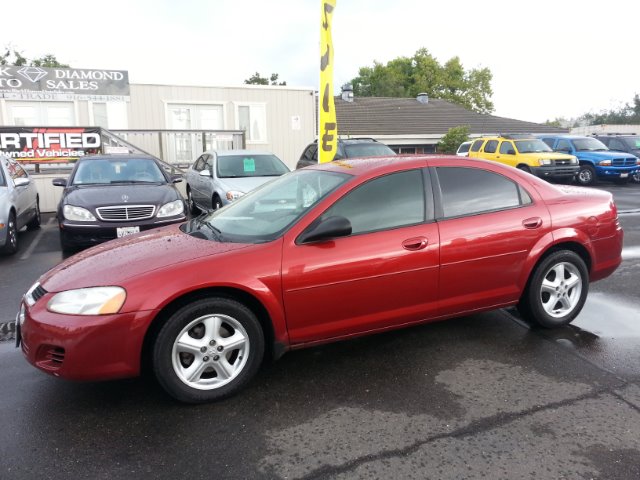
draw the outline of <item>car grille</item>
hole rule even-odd
[[[569,159],[559,159],[554,161],[555,165],[571,165],[571,162],[573,162]]]
[[[64,363],[65,355],[65,349],[61,347],[52,345],[42,345],[38,350],[36,358],[36,364],[43,369],[51,371],[60,369]]]
[[[612,165],[615,166],[635,166],[636,162],[635,158],[617,158],[612,160]]]
[[[155,206],[151,205],[130,205],[125,206],[113,206],[99,207],[96,209],[97,213],[101,220],[106,221],[142,220],[152,218],[155,211]]]
[[[41,298],[47,293],[48,293],[42,286],[38,284],[36,288],[31,292],[31,296],[33,299],[34,303],[38,301]]]

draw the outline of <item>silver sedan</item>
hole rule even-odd
[[[39,228],[40,222],[39,198],[35,184],[27,172],[21,167],[19,163],[4,155],[0,155],[0,253],[7,254],[14,254],[18,249],[18,231],[26,225],[29,229]]]
[[[289,172],[289,168],[273,153],[247,150],[236,150],[218,151],[212,150],[203,153],[187,171],[185,176],[186,182],[187,197],[190,211],[195,214],[200,210],[216,210],[272,179]]]

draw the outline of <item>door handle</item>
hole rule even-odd
[[[424,249],[428,244],[428,239],[424,237],[414,237],[416,238],[411,238],[403,241],[402,244],[403,248],[407,250],[414,251]]]
[[[525,228],[530,229],[534,229],[539,228],[542,224],[543,223],[541,218],[539,217],[532,217],[527,219],[523,220],[522,224]]]

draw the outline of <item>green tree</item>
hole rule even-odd
[[[604,110],[597,113],[586,113],[580,116],[576,122],[576,126],[581,125],[617,124],[640,124],[640,95],[635,94],[632,103],[627,103],[623,106],[617,109]]]
[[[278,81],[279,74],[275,73],[271,74],[270,78],[263,77],[256,71],[249,79],[245,79],[244,82],[245,84],[268,85],[272,85],[285,86],[287,81],[279,82]]]
[[[59,62],[54,54],[47,54],[39,58],[29,60],[21,54],[22,53],[15,48],[9,45],[10,46],[5,47],[5,53],[0,56],[0,65],[31,66],[35,66],[49,68],[69,68],[69,65]]]
[[[355,96],[400,97],[414,97],[423,92],[434,98],[443,99],[480,113],[491,113],[494,108],[491,98],[493,92],[491,87],[492,73],[488,68],[465,70],[458,56],[454,57],[442,65],[423,47],[411,57],[399,57],[390,61],[385,65],[375,61],[372,67],[361,67],[358,72],[358,76],[351,80]]]
[[[439,153],[452,154],[456,152],[461,143],[469,140],[469,126],[457,126],[449,129],[438,144],[437,149]]]

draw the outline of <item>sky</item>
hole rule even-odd
[[[442,63],[457,55],[466,69],[489,67],[492,72],[494,115],[535,122],[621,107],[640,92],[639,32],[637,26],[640,10],[640,1],[544,0],[529,2],[486,0],[481,2],[466,0],[430,2],[418,0],[338,0],[333,18],[334,70],[334,91],[357,76],[359,68],[403,56],[410,57],[423,46]],[[319,88],[320,0],[112,0],[107,2],[32,0],[28,2],[11,2],[0,31],[0,47],[11,45],[28,58],[36,58],[49,53],[75,68],[128,70],[130,83],[224,86],[240,85],[256,71],[265,77],[275,72],[289,86]]]

